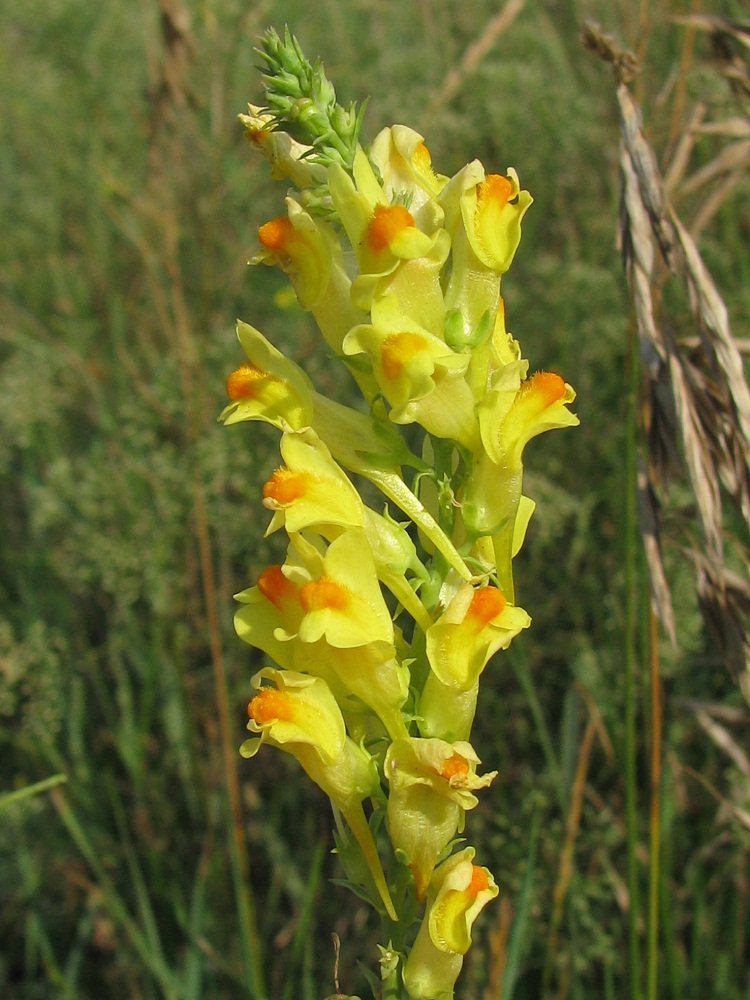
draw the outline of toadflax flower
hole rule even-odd
[[[468,847],[443,863],[435,872],[431,883],[426,912],[404,968],[403,977],[410,1000],[453,1000],[453,988],[463,963],[463,958],[471,944],[471,930],[474,922],[484,906],[498,895],[499,890],[489,870],[473,864],[474,848]]]
[[[558,374],[540,371],[530,378],[519,379],[517,366],[510,366],[511,372],[501,370],[493,378],[491,387],[484,400],[477,407],[483,446],[483,450],[474,456],[473,470],[464,495],[464,517],[468,529],[477,535],[492,535],[499,581],[507,597],[512,600],[514,593],[511,566],[515,526],[522,490],[524,448],[532,438],[550,429],[578,425],[578,417],[567,408],[575,398],[575,392]]]
[[[508,603],[500,590],[493,586],[474,588],[467,584],[460,587],[442,614],[426,631],[426,651],[431,671],[424,685],[419,705],[420,730],[424,735],[452,739],[467,739],[474,717],[479,678],[487,663],[496,652],[509,646],[514,637],[530,625],[531,620],[525,611]]]
[[[463,816],[465,811],[473,808],[479,803],[473,792],[488,786],[496,775],[496,770],[479,777],[475,770],[480,761],[470,744],[463,742],[448,743],[438,739],[423,739],[411,737],[394,741],[387,751],[383,770],[389,784],[387,815],[389,832],[394,848],[402,853],[413,874],[417,898],[423,901],[437,860],[455,835],[463,831]]]
[[[240,638],[274,663],[254,673],[244,756],[253,758],[263,744],[291,754],[331,801],[337,826],[336,848],[350,888],[373,903],[384,919],[379,994],[391,1000],[452,1000],[476,916],[499,892],[489,869],[474,864],[474,847],[457,848],[467,816],[498,772],[481,773],[470,735],[487,669],[502,671],[502,654],[532,622],[515,600],[513,566],[535,506],[523,483],[526,444],[547,430],[575,425],[574,390],[558,373],[532,373],[518,341],[507,328],[502,283],[520,245],[522,221],[533,200],[512,167],[497,173],[472,159],[451,178],[436,171],[423,136],[402,123],[383,128],[368,149],[359,142],[363,108],[341,106],[319,63],[309,64],[292,34],[268,31],[261,41],[267,104],[240,116],[252,146],[268,160],[273,176],[292,182],[276,215],[259,224],[253,263],[280,267],[317,326],[332,369],[349,372],[344,383],[362,394],[356,403],[337,377],[326,380],[342,397],[321,393],[296,359],[283,355],[259,329],[240,321],[236,332],[246,357],[226,379],[229,402],[219,417],[227,427],[260,420],[280,436],[280,461],[259,489],[258,509],[268,511],[267,536],[285,533],[286,552],[239,592],[234,626]]]
[[[242,756],[253,757],[264,743],[269,743],[294,755],[312,780],[324,791],[347,822],[365,857],[375,885],[388,915],[393,919],[397,918],[370,830],[362,808],[362,801],[376,789],[378,779],[374,761],[365,751],[346,735],[345,725],[337,702],[322,679],[265,667],[251,681],[259,691],[248,704],[248,728],[260,738],[245,741],[241,749]],[[262,686],[263,679],[273,681],[272,685]]]

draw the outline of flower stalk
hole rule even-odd
[[[511,167],[505,175],[490,173],[475,159],[450,179],[434,171],[423,137],[403,124],[384,129],[366,150],[359,142],[364,108],[341,107],[320,63],[310,64],[292,35],[268,31],[260,42],[267,104],[240,116],[252,145],[267,158],[273,176],[292,182],[283,214],[259,226],[256,262],[281,267],[337,360],[350,371],[362,395],[362,406],[352,407],[319,394],[305,373],[249,324],[238,323],[238,336],[248,358],[227,379],[228,404],[219,418],[227,425],[260,419],[280,432],[280,464],[262,488],[262,502],[271,515],[268,530],[288,535],[287,558],[238,595],[237,634],[273,662],[255,673],[244,756],[252,757],[266,744],[291,754],[331,801],[336,821],[336,844],[348,883],[382,915],[384,935],[375,995],[393,1000],[451,1000],[477,915],[500,892],[488,868],[474,864],[474,847],[455,848],[466,817],[498,772],[483,772],[470,738],[484,671],[502,669],[496,658],[532,621],[515,602],[513,563],[535,505],[523,492],[524,450],[530,439],[552,428],[574,426],[573,389],[555,372],[530,373],[518,343],[506,328],[501,282],[519,246],[522,219],[533,200]],[[370,508],[356,489],[352,473],[369,480],[383,495],[381,508]]]

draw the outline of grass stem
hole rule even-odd
[[[656,1000],[658,987],[659,904],[661,837],[661,769],[662,713],[658,650],[658,626],[653,608],[649,607],[650,654],[649,659],[651,727],[649,845],[648,951],[647,966],[647,1000]]]
[[[635,327],[631,325],[628,354],[626,400],[626,479],[624,523],[625,597],[624,643],[625,676],[624,681],[624,736],[625,796],[627,853],[628,919],[628,950],[631,1000],[640,1000],[640,951],[638,929],[639,903],[637,850],[636,695],[637,573],[636,575],[638,535],[636,504],[637,500],[637,411],[639,378],[638,355],[638,340]]]

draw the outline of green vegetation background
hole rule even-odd
[[[240,359],[232,325],[238,315],[258,326],[304,366],[325,392],[346,393],[279,273],[246,268],[258,225],[280,211],[282,193],[244,140],[235,115],[260,94],[253,43],[265,26],[290,24],[310,56],[320,54],[343,102],[371,95],[365,134],[397,120],[423,131],[439,171],[450,174],[475,155],[494,171],[513,165],[535,197],[516,262],[504,282],[509,324],[535,368],[558,369],[577,388],[581,429],[550,436],[528,450],[528,485],[539,505],[518,572],[520,596],[535,624],[486,677],[476,734],[478,754],[501,775],[470,819],[468,834],[501,886],[503,901],[485,913],[457,995],[464,1000],[514,999],[637,997],[627,975],[623,731],[623,555],[625,356],[631,318],[616,245],[618,129],[611,74],[579,44],[580,24],[590,15],[645,57],[638,83],[655,145],[663,144],[686,32],[669,18],[690,8],[741,16],[742,3],[634,2],[529,0],[481,58],[463,59],[500,7],[489,0],[181,0],[140,0],[29,0],[0,7],[0,622],[0,794],[61,772],[67,784],[0,811],[0,994],[5,1000],[131,998],[135,1000],[261,1000],[261,974],[273,1000],[317,1000],[334,991],[332,931],[342,940],[339,976],[343,992],[367,992],[357,961],[373,965],[376,931],[357,899],[329,881],[337,875],[327,804],[285,755],[268,752],[248,763],[233,755],[243,737],[249,680],[259,661],[232,634],[233,593],[247,586],[275,553],[259,488],[277,460],[275,435],[265,426],[218,427],[224,378]],[[701,630],[690,574],[677,544],[689,529],[689,498],[665,536],[678,617],[679,645],[661,649],[664,702],[659,996],[676,1000],[747,997],[750,990],[750,835],[730,809],[750,807],[750,776],[698,721],[696,705],[719,705],[733,746],[747,745],[748,719],[736,686]],[[701,246],[739,332],[750,319],[747,180],[704,233]],[[683,75],[688,97],[730,114],[731,96],[698,42]],[[645,689],[638,688],[639,875],[646,884],[649,731]],[[232,831],[220,721],[223,700],[233,741],[229,767],[239,775],[243,828]],[[697,162],[712,155],[710,136],[696,147]],[[235,848],[246,840],[249,872]]]

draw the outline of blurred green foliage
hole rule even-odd
[[[0,812],[0,993],[5,1000],[116,998],[230,1000],[264,996],[254,954],[273,1000],[316,1000],[333,990],[332,931],[342,939],[340,982],[346,993],[366,990],[356,960],[371,964],[376,936],[358,902],[328,881],[337,874],[326,804],[284,755],[268,753],[249,764],[236,759],[249,868],[240,887],[230,862],[232,836],[216,687],[217,663],[224,668],[232,739],[239,746],[254,655],[233,638],[232,599],[274,555],[258,488],[277,461],[274,434],[258,425],[219,429],[223,379],[240,358],[232,326],[238,315],[261,328],[307,369],[322,391],[345,396],[306,317],[287,297],[280,274],[246,268],[257,225],[279,212],[282,194],[244,141],[235,114],[260,96],[253,42],[265,25],[289,23],[310,55],[321,55],[343,103],[371,95],[366,130],[400,120],[424,132],[438,170],[450,174],[475,155],[496,171],[513,164],[535,199],[514,266],[504,283],[509,323],[533,366],[560,370],[577,389],[581,429],[530,448],[528,485],[539,505],[516,577],[535,626],[499,663],[479,714],[476,749],[501,775],[472,818],[471,838],[503,888],[504,902],[486,915],[460,987],[459,997],[514,1000],[549,997],[637,997],[626,977],[622,722],[624,414],[626,340],[631,319],[616,247],[618,130],[609,71],[580,46],[580,24],[591,15],[643,57],[640,87],[656,146],[668,140],[670,91],[684,55],[685,31],[669,19],[690,5],[662,0],[649,4],[646,25],[635,2],[529,0],[481,58],[464,58],[500,7],[490,0],[236,1],[30,0],[0,8],[0,219],[0,707],[0,794],[61,772],[68,782],[48,794],[12,802]],[[750,988],[750,834],[732,810],[750,808],[749,774],[698,724],[695,703],[719,705],[730,742],[747,744],[748,718],[731,677],[717,661],[700,627],[689,571],[676,548],[670,558],[680,642],[661,651],[665,699],[661,940],[663,998],[746,997]],[[738,330],[750,319],[745,179],[703,236],[702,247]],[[730,115],[731,95],[698,42],[684,73],[688,97]],[[574,796],[582,807],[560,922],[553,921],[553,894]],[[640,855],[646,884],[648,737],[645,691],[639,703]],[[251,904],[250,942],[240,933],[242,899]],[[742,3],[695,6],[741,17]],[[584,756],[584,731],[594,717],[598,735]],[[679,539],[687,503],[666,527]],[[696,148],[697,161],[712,155],[708,137]]]

